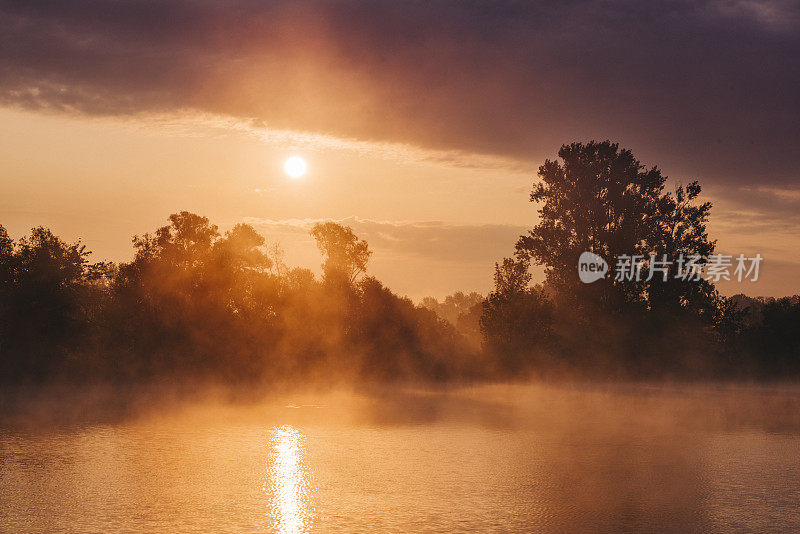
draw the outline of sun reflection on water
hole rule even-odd
[[[282,533],[302,533],[310,531],[312,524],[312,515],[309,503],[310,492],[309,473],[304,461],[304,435],[289,424],[270,429],[269,445],[268,478],[265,487],[270,503],[270,518],[274,531]]]

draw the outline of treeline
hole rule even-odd
[[[205,217],[186,212],[170,215],[169,224],[133,240],[135,255],[127,264],[91,263],[84,245],[66,243],[43,227],[15,242],[0,225],[0,380],[10,383],[53,381],[134,381],[181,378],[238,382],[362,380],[462,380],[522,378],[530,376],[604,378],[706,378],[767,379],[800,377],[800,298],[760,299],[721,296],[709,279],[681,280],[678,265],[670,264],[660,277],[618,280],[612,274],[591,283],[580,282],[577,266],[580,254],[590,250],[614,266],[620,258],[633,255],[663,257],[698,256],[702,263],[717,250],[706,229],[712,204],[699,201],[701,186],[695,182],[666,191],[666,179],[657,168],[646,168],[629,151],[609,142],[563,145],[556,160],[544,161],[530,198],[539,205],[540,222],[518,241],[513,255],[495,266],[494,289],[487,295],[457,293],[441,302],[428,297],[419,306],[395,294],[366,273],[371,251],[348,227],[323,222],[310,229],[322,256],[323,276],[286,265],[279,247],[271,245],[249,225],[240,224],[224,234]],[[530,266],[544,267],[544,279],[534,282]]]
[[[476,292],[466,293],[459,291],[446,297],[440,302],[434,297],[424,297],[420,305],[433,311],[440,317],[453,325],[458,333],[474,348],[480,348],[483,342],[483,338],[480,328],[480,319],[485,299],[482,295]]]
[[[364,274],[371,251],[349,228],[332,223],[318,224],[311,230],[324,257],[324,275],[319,279],[308,269],[288,268],[278,247],[265,248],[265,239],[248,225],[239,225],[223,234],[206,218],[185,211],[168,217],[170,224],[133,240],[136,254],[131,262],[119,264],[89,262],[89,253],[81,243],[67,244],[43,227],[14,243],[0,226],[0,375],[5,382],[80,381],[91,380],[128,381],[170,378],[258,382],[282,380],[407,379],[438,380],[461,378],[475,374],[475,363],[465,342],[448,323],[432,312],[390,292],[377,280]]]
[[[706,228],[712,204],[698,201],[702,189],[696,181],[667,192],[666,179],[657,167],[647,168],[618,144],[607,141],[562,145],[556,160],[548,160],[541,166],[530,199],[539,205],[540,222],[517,242],[514,256],[496,265],[494,289],[476,309],[459,315],[466,326],[477,315],[485,354],[501,371],[513,376],[530,372],[542,375],[633,378],[788,378],[800,376],[800,305],[797,297],[772,300],[721,297],[709,277],[684,278],[680,261],[661,264],[658,276],[616,277],[613,270],[621,258],[640,256],[645,274],[651,267],[651,258],[696,257],[702,269],[716,251],[716,242],[710,239]],[[587,251],[606,259],[613,272],[591,283],[581,282],[578,272],[579,257]],[[530,271],[532,263],[544,268],[544,279],[534,285]]]
[[[483,350],[483,363],[492,362],[490,378],[509,378],[515,375],[561,378],[643,378],[794,379],[800,378],[800,295],[780,298],[768,297],[751,297],[741,294],[718,298],[718,321],[712,324],[703,323],[691,325],[691,337],[686,338],[686,325],[652,321],[649,330],[638,330],[647,318],[616,316],[616,321],[631,320],[628,324],[609,324],[602,319],[587,331],[580,331],[581,323],[556,323],[555,305],[550,295],[540,286],[534,286],[512,298],[505,294],[493,291],[488,299],[477,294],[458,292],[439,301],[431,296],[423,299],[422,304],[452,323],[457,332],[473,347],[478,346]],[[453,306],[455,302],[465,303],[469,296],[470,306]],[[636,343],[638,348],[632,351],[628,343]],[[661,341],[652,338],[657,333]]]
[[[725,326],[724,335],[726,364],[735,368],[740,375],[764,378],[800,378],[800,295],[780,298],[753,298],[740,294],[728,299],[728,306],[736,312],[735,320]]]

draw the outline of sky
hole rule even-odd
[[[559,3],[446,1],[433,2],[301,1],[11,1],[0,1],[0,222],[15,238],[42,224],[69,240],[82,239],[98,258],[124,262],[132,256],[131,236],[154,230],[176,211],[189,210],[209,217],[224,230],[246,221],[286,250],[289,263],[319,269],[320,258],[306,231],[318,219],[347,223],[374,249],[370,272],[403,295],[440,297],[458,290],[486,292],[491,286],[493,263],[512,254],[515,238],[537,223],[536,206],[527,200],[538,166],[565,142],[611,139],[630,149],[646,166],[658,165],[673,185],[698,179],[713,207],[710,229],[722,253],[762,254],[765,258],[759,283],[720,285],[722,292],[776,296],[800,293],[800,174],[797,162],[800,126],[800,1],[567,1]],[[283,161],[296,154],[308,161],[308,175],[295,181],[282,172]]]

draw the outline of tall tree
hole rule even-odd
[[[310,233],[317,243],[318,248],[324,257],[323,269],[326,276],[344,275],[349,282],[353,283],[359,275],[365,272],[367,264],[372,253],[369,249],[367,242],[360,239],[355,235],[350,227],[331,222],[318,223],[313,226]]]
[[[633,305],[644,309],[672,302],[685,307],[692,298],[710,298],[709,286],[699,283],[692,287],[688,284],[660,284],[646,279],[615,281],[613,271],[620,257],[639,255],[646,260],[654,253],[661,259],[665,253],[674,261],[679,253],[707,255],[714,251],[714,243],[709,240],[705,227],[711,204],[694,205],[701,189],[697,182],[678,188],[674,194],[664,192],[666,179],[657,167],[646,168],[628,149],[621,149],[616,142],[593,142],[562,145],[558,153],[559,160],[547,160],[538,170],[539,182],[534,185],[530,200],[540,204],[540,222],[526,235],[519,238],[516,247],[517,256],[544,266],[547,285],[557,298],[576,307],[595,306],[612,310],[629,309]],[[609,276],[592,284],[581,284],[577,270],[578,258],[583,251],[595,252],[606,260],[612,272]]]
[[[666,314],[675,314],[681,311],[686,311],[709,322],[718,322],[724,306],[712,283],[702,278],[687,283],[677,276],[681,268],[685,269],[686,265],[680,265],[678,260],[682,257],[686,260],[694,255],[699,256],[699,263],[703,264],[715,251],[716,241],[710,240],[707,230],[707,223],[712,206],[710,202],[696,203],[701,191],[699,183],[695,181],[685,186],[678,186],[673,193],[667,193],[661,196],[657,205],[657,229],[650,244],[651,252],[658,261],[666,258],[668,263],[662,266],[665,273],[654,276],[648,282],[646,288],[648,304],[651,310]]]

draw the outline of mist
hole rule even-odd
[[[70,403],[87,395],[53,393],[48,402],[66,412],[78,409],[82,416],[58,421],[30,418],[15,425],[4,418],[0,446],[4,462],[0,490],[5,505],[0,527],[23,524],[32,529],[56,527],[48,510],[61,520],[76,520],[88,530],[103,530],[124,516],[129,530],[180,530],[188,513],[197,529],[342,532],[379,523],[384,529],[491,530],[499,521],[511,529],[548,531],[640,530],[758,530],[769,522],[770,530],[790,531],[798,526],[796,515],[784,510],[797,500],[793,489],[800,425],[797,387],[719,384],[672,385],[640,383],[562,383],[558,385],[530,384],[430,388],[390,385],[296,388],[238,396],[206,386],[176,397],[169,389],[138,391],[137,408],[109,419],[108,392],[98,392],[94,403],[77,406]],[[80,477],[81,483],[64,487],[55,482]],[[79,500],[77,506],[64,506],[65,495]]]
[[[2,0],[0,9],[0,344],[0,532],[105,532],[437,533],[800,532],[800,297],[797,283],[800,192],[797,173],[800,2],[794,0],[463,2],[126,0],[75,2]]]

